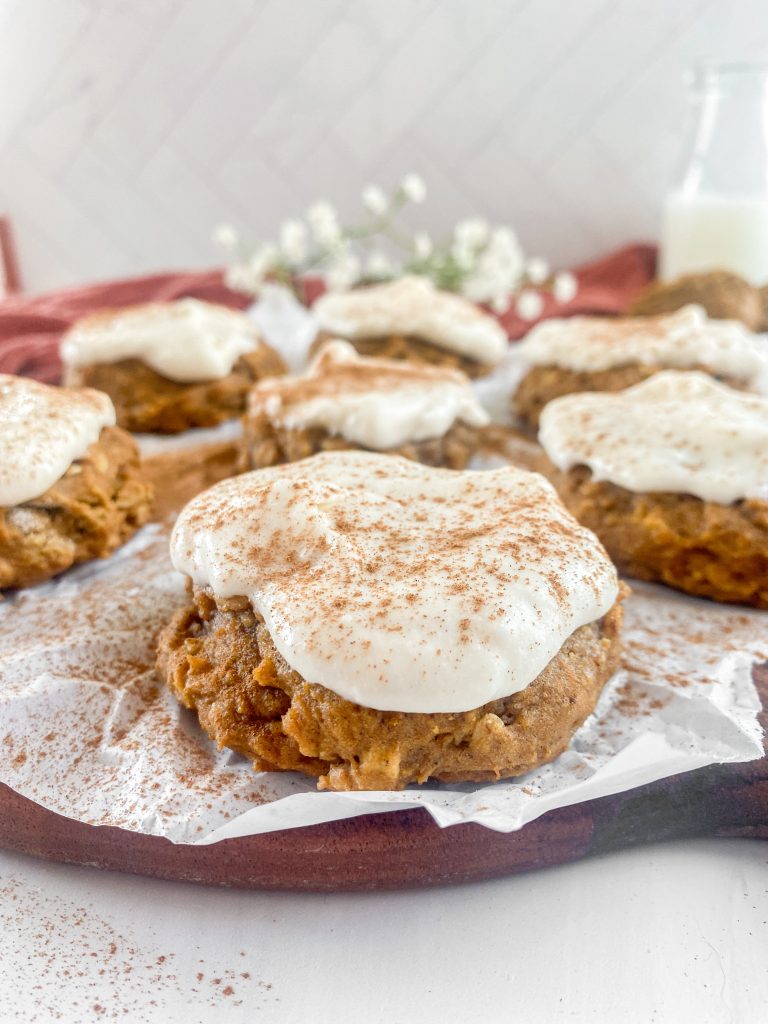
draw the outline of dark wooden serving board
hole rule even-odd
[[[558,864],[648,841],[699,836],[768,838],[768,757],[749,763],[711,766],[608,797],[551,812],[511,834],[500,834],[473,823],[439,829],[424,810],[408,810],[224,841],[208,846],[175,845],[166,840],[110,827],[92,827],[51,812],[0,785],[0,846],[51,860],[136,873],[153,877],[246,888],[334,891],[431,886],[478,880]],[[754,676],[763,703],[762,724],[768,728],[768,664],[755,669]]]

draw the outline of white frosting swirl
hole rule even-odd
[[[322,427],[330,433],[367,448],[382,451],[407,443],[442,437],[457,420],[476,427],[488,425],[489,417],[477,400],[466,376],[458,371],[391,360],[363,358],[345,341],[335,340],[324,345],[304,375],[269,379],[259,382],[249,393],[249,411],[253,414],[265,414],[273,424],[291,428]]]
[[[399,335],[415,337],[482,363],[495,364],[501,360],[508,348],[507,334],[497,320],[481,310],[473,303],[459,295],[438,290],[431,281],[423,277],[407,276],[388,283],[364,287],[341,293],[327,293],[313,305],[313,312],[322,330],[352,340]]]
[[[737,321],[708,319],[705,310],[697,305],[689,305],[670,315],[642,318],[577,317],[546,320],[529,332],[517,350],[528,365],[554,365],[577,372],[602,371],[635,363],[669,368],[686,369],[701,366],[714,374],[749,382],[756,381],[768,369],[768,345]]]
[[[541,416],[539,439],[551,461],[563,471],[577,465],[587,465],[596,480],[605,480],[635,492],[684,492],[715,503],[728,504],[744,498],[768,499],[768,398],[731,389],[702,373],[665,371],[619,393],[577,393],[559,398],[546,405]]]
[[[307,679],[366,707],[407,712],[460,712],[518,691],[532,682],[576,629],[605,615],[618,597],[616,571],[595,536],[571,518],[544,477],[509,467],[480,473],[434,469],[399,457],[351,451],[326,453],[288,465],[252,472],[224,481],[193,500],[180,514],[172,535],[171,554],[175,567],[219,598],[246,595],[289,665]]]
[[[62,339],[61,358],[66,367],[77,368],[93,364],[112,363],[131,358],[139,359],[164,377],[182,383],[221,379],[229,374],[240,356],[256,349],[262,343],[257,328],[246,315],[226,307],[190,298],[173,302],[142,304],[92,315],[76,323]]]
[[[88,448],[98,440],[103,427],[115,425],[115,413],[111,400],[100,392],[89,389],[79,390],[51,387],[27,378],[0,374],[0,507],[8,508],[39,497],[61,478],[73,462],[85,455]]]

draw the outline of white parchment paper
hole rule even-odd
[[[184,601],[183,578],[172,569],[167,554],[167,528],[148,526],[112,559],[80,568],[60,580],[19,594],[0,605],[0,782],[58,813],[92,824],[107,824],[166,837],[175,842],[198,843],[420,805],[442,826],[471,820],[500,831],[511,831],[551,809],[622,790],[711,763],[750,760],[762,755],[758,696],[751,678],[751,665],[768,655],[768,614],[735,609],[677,596],[653,586],[637,586],[626,604],[626,663],[604,691],[595,713],[577,733],[569,750],[553,763],[517,780],[481,785],[429,785],[396,793],[317,793],[312,780],[295,774],[254,773],[247,761],[229,752],[216,752],[190,712],[181,709],[156,676],[153,665],[156,631]]]
[[[396,793],[317,793],[312,780],[298,774],[255,773],[244,758],[214,748],[195,720],[164,688],[153,667],[157,632],[185,600],[183,578],[173,570],[167,555],[169,527],[146,527],[112,559],[76,568],[57,581],[24,591],[0,604],[0,782],[55,812],[93,825],[112,825],[185,843],[210,843],[227,838],[418,806],[425,808],[440,826],[473,821],[502,832],[513,831],[551,809],[618,792],[712,763],[747,761],[763,756],[759,698],[751,678],[752,665],[768,658],[768,613],[732,608],[681,596],[663,588],[634,583],[632,596],[625,602],[624,665],[604,691],[597,707],[560,759],[522,778],[493,784],[427,785]],[[294,370],[302,366],[313,331],[310,317],[277,293],[251,312]],[[509,421],[509,396],[523,369],[513,349],[491,378],[476,383],[478,394],[497,423]],[[142,437],[145,454],[235,437],[238,425],[228,424],[214,431],[198,431],[172,438]]]

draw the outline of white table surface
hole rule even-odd
[[[655,845],[517,877],[451,888],[393,893],[317,895],[231,891],[156,881],[42,862],[0,852],[0,1020],[2,1024],[122,1020],[137,1024],[198,1024],[266,1021],[270,1024],[406,1024],[595,1022],[645,1024],[764,1024],[768,1017],[768,844],[744,840],[701,840]]]

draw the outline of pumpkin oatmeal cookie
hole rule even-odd
[[[113,425],[115,415],[108,398],[96,392],[51,388],[26,379],[0,376],[0,448],[4,456],[0,473],[0,589],[24,587],[52,578],[75,564],[111,554],[149,519],[152,491],[141,472],[137,447],[130,435]]]
[[[545,470],[571,514],[597,534],[620,570],[635,578],[661,582],[688,593],[724,602],[768,608],[768,432],[768,400],[732,390],[702,374],[667,372],[617,395],[584,394],[565,397],[548,405],[542,416],[540,439],[550,462]]]
[[[696,304],[704,308],[710,319],[727,320],[740,320],[750,331],[763,331],[765,320],[760,290],[738,275],[723,269],[682,275],[671,281],[654,280],[635,298],[628,311],[630,316],[651,316],[674,312],[687,305]]]
[[[299,771],[317,777],[320,790],[395,790],[432,778],[447,782],[486,781],[523,774],[554,759],[567,748],[572,735],[591,713],[604,686],[619,664],[621,609],[617,603],[604,618],[575,630],[540,674],[524,690],[466,712],[442,713],[403,713],[376,710],[344,699],[322,685],[309,683],[289,666],[277,650],[263,620],[255,614],[246,598],[217,603],[209,592],[197,589],[186,609],[178,613],[161,638],[159,663],[162,674],[181,703],[197,713],[204,730],[221,747],[228,747],[250,758],[255,769],[263,771]]]
[[[249,388],[263,378],[286,372],[282,359],[261,338],[252,322],[243,314],[218,305],[187,299],[171,303],[154,303],[97,313],[78,322],[64,337],[61,349],[67,385],[96,387],[110,396],[115,407],[119,426],[138,432],[177,433],[188,429],[214,426],[243,413]]]
[[[358,448],[395,454],[430,465],[463,469],[477,451],[483,428],[489,423],[489,418],[473,394],[468,379],[458,371],[375,358],[362,358],[348,342],[334,340],[324,345],[305,374],[272,379],[256,385],[250,393],[243,434],[243,469],[254,469],[299,460],[316,453]]]
[[[458,370],[473,379],[489,374],[494,369],[492,365],[479,363],[475,359],[448,351],[435,344],[418,337],[401,334],[391,334],[386,336],[356,339],[346,339],[361,356],[385,359],[391,361],[395,360]],[[310,353],[313,357],[330,341],[336,337],[333,333],[323,331],[318,333],[310,349]]]
[[[513,397],[513,408],[520,421],[530,429],[537,429],[542,409],[551,401],[567,394],[596,391],[616,392],[635,385],[665,369],[676,368],[705,372],[735,388],[753,389],[768,366],[768,345],[750,333],[740,323],[708,319],[701,307],[690,305],[670,315],[639,318],[573,317],[566,320],[549,320],[534,328],[520,345],[519,352],[528,368]]]
[[[619,661],[622,592],[615,571],[595,537],[572,520],[542,476],[510,468],[477,473],[432,469],[403,459],[364,452],[318,454],[302,462],[249,473],[221,483],[189,504],[178,519],[170,546],[174,565],[190,578],[190,601],[165,628],[159,640],[158,666],[168,685],[214,740],[249,757],[258,771],[293,770],[315,777],[321,790],[397,789],[432,778],[447,781],[484,781],[522,774],[558,756],[590,712]]]
[[[358,288],[348,292],[327,294],[314,303],[313,312],[319,324],[319,334],[313,346],[313,353],[332,337],[343,338],[352,344],[361,355],[392,360],[403,360],[458,369],[471,377],[485,376],[502,359],[508,347],[507,335],[497,320],[460,295],[439,290],[426,278],[409,276],[388,283]]]

